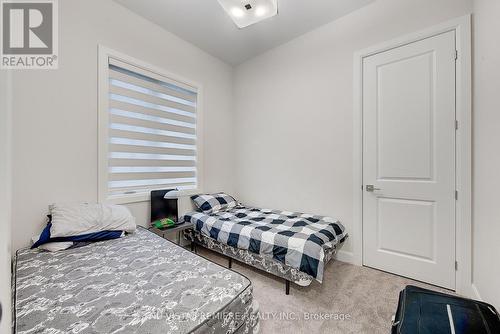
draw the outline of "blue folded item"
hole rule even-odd
[[[42,232],[38,241],[33,244],[31,248],[36,248],[44,244],[52,242],[90,242],[101,241],[120,238],[123,232],[124,231],[102,231],[74,236],[63,237],[59,237],[51,238],[50,230],[53,223],[49,222]]]

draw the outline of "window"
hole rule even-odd
[[[198,92],[197,88],[174,80],[157,72],[107,55],[106,67],[101,73],[106,75],[106,81],[100,78],[101,85],[100,118],[101,150],[100,201],[113,200],[122,203],[148,199],[150,191],[156,189],[176,188],[180,190],[192,190],[198,188],[197,151],[197,108]]]

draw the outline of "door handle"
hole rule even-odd
[[[365,188],[367,192],[372,192],[377,191],[382,189],[374,187],[374,185],[366,185]]]

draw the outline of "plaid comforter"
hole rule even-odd
[[[299,213],[238,206],[234,208],[209,214],[198,212],[189,213],[184,216],[184,220],[195,224],[195,229],[201,233],[214,239],[221,243],[272,258],[284,264],[297,269],[310,275],[321,283],[325,264],[325,251],[336,246],[344,241],[347,237],[344,226],[333,218]]]

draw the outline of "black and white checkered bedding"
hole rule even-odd
[[[297,269],[310,275],[321,283],[322,281],[325,262],[325,251],[336,246],[344,241],[348,236],[343,225],[335,219],[328,217],[274,210],[237,206],[237,207],[209,214],[198,212],[189,213],[184,216],[184,220],[195,224],[195,229],[201,233],[214,239],[221,243],[273,258],[289,266]]]
[[[211,213],[236,207],[238,203],[233,197],[227,194],[223,193],[219,193],[215,194],[210,194],[194,195],[190,197],[199,210],[206,213]]]

